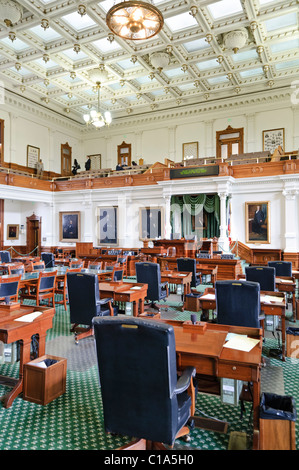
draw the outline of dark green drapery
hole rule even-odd
[[[171,196],[171,219],[172,233],[174,233],[174,212],[180,212],[181,218],[181,236],[183,237],[194,234],[189,217],[184,217],[184,213],[189,213],[192,217],[201,214],[199,213],[205,214],[205,227],[202,236],[205,238],[219,237],[220,213],[220,202],[218,194],[211,195],[200,194],[194,195]]]

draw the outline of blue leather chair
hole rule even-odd
[[[260,314],[260,287],[259,283],[246,281],[226,280],[228,281],[216,281],[215,286],[216,307],[217,317],[217,323],[222,324],[240,326],[260,328],[260,321],[264,319]]]
[[[246,281],[258,282],[260,285],[260,291],[275,291],[275,268],[267,266],[250,266],[245,268]]]
[[[131,317],[124,318],[116,317],[104,318],[95,318],[93,322],[104,416],[104,424],[106,432],[147,440],[148,448],[154,449],[149,446],[150,442],[162,443],[172,446],[176,438],[189,433],[189,429],[186,425],[190,417],[191,399],[187,391],[195,371],[193,367],[185,368],[179,380],[177,376],[175,339],[173,327],[169,325],[150,320]]]
[[[55,267],[55,257],[53,253],[43,252],[41,254],[41,260],[44,261],[45,265],[45,268],[50,268]]]
[[[201,275],[200,273],[196,274],[196,259],[190,258],[178,258],[177,261],[177,270],[183,272],[192,272],[192,274],[191,287],[195,288],[197,286],[201,283]]]
[[[99,316],[113,316],[116,312],[112,306],[113,299],[111,298],[100,299],[99,283],[97,274],[90,274],[79,272],[67,272],[67,282],[70,316],[70,320],[73,325],[72,330],[75,334],[75,342],[78,343],[78,340],[93,334],[92,327],[92,318]],[[79,327],[79,325],[85,325],[85,327]]]
[[[277,277],[281,276],[286,277],[292,277],[292,262],[282,261],[269,261],[268,264],[269,267],[271,267],[275,268]]]
[[[16,275],[16,276],[9,278],[2,279],[0,282],[0,297],[1,301],[5,300],[6,304],[11,302],[11,300],[16,301],[18,301],[19,287],[20,283],[21,275]]]
[[[11,261],[11,256],[9,251],[0,251],[1,259],[1,263],[10,263]]]
[[[151,307],[157,310],[161,310],[159,306],[155,304],[155,301],[165,300],[168,296],[168,282],[161,282],[161,277],[160,266],[158,263],[146,262],[142,262],[140,263],[135,263],[136,275],[137,283],[148,284],[148,288],[147,292],[146,299],[147,300],[151,301]]]

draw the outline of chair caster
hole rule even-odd
[[[181,438],[185,441],[183,442],[190,442],[191,440],[191,438],[189,434],[186,435],[182,437],[184,438]]]

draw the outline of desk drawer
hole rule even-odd
[[[129,301],[128,299],[128,295],[126,294],[118,294],[116,297],[117,301],[121,301],[125,302]]]
[[[252,371],[251,367],[249,366],[244,366],[236,364],[235,365],[231,364],[221,363],[218,368],[218,375],[219,377],[236,379],[238,380],[249,381],[253,380]]]

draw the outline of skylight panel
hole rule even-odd
[[[198,26],[196,19],[191,16],[188,12],[187,12],[165,19],[165,23],[172,32],[178,31],[181,30],[194,26]]]
[[[34,63],[36,63],[41,66],[48,69],[49,68],[57,67],[59,65],[51,59],[50,60],[46,62],[41,58],[39,59],[34,60]]]
[[[221,0],[221,1],[208,5],[207,7],[214,20],[215,20],[239,13],[243,12],[242,6],[240,0]]]
[[[72,28],[76,30],[76,31],[80,31],[88,28],[95,25],[96,24],[88,15],[84,15],[81,17],[77,12],[73,12],[73,13],[63,16],[62,19],[63,20],[72,26]]]
[[[26,49],[30,47],[30,46],[21,40],[17,38],[12,42],[7,36],[6,38],[2,39],[1,42],[8,46],[12,48],[16,51],[21,51]]]
[[[189,89],[194,89],[194,83],[186,83],[188,84],[183,84],[178,86],[178,88],[182,91],[191,90]]]
[[[95,41],[94,40],[91,44],[99,50],[104,53],[113,51],[119,49],[121,49],[121,47],[115,40],[111,43],[109,40],[108,42],[106,37],[102,39]]]
[[[63,37],[62,36],[50,27],[45,30],[40,26],[36,26],[32,28],[29,30],[44,41],[47,42]]]
[[[280,63],[275,65],[276,70],[287,69],[285,68],[290,68],[295,67],[293,68],[299,67],[299,59],[295,59],[297,60],[294,60],[283,62]]]
[[[188,52],[190,53],[194,52],[211,47],[209,43],[207,42],[205,38],[201,38],[201,39],[196,40],[185,43],[183,45],[187,51]]]
[[[265,21],[264,23],[268,32],[292,26],[295,26],[297,23],[297,15],[294,11],[294,13],[290,13],[285,15],[275,17]]]
[[[225,76],[220,76],[218,77],[214,77],[207,79],[208,83],[212,85],[221,83],[228,82],[228,78]]]
[[[154,81],[156,79],[151,80],[148,76],[142,76],[144,77],[140,77],[135,79],[138,83],[142,85],[144,84],[148,84]]]
[[[281,52],[288,50],[295,49],[299,48],[299,39],[292,39],[294,40],[290,40],[277,43],[270,46],[271,50],[272,53]]]
[[[133,63],[130,59],[127,59],[120,61],[116,64],[124,70],[126,70],[136,67],[134,68],[141,66],[138,64],[138,60],[136,63]]]
[[[14,71],[14,72],[19,74],[23,76],[32,74],[33,73],[29,70],[23,67],[20,67],[22,68],[18,70],[17,71],[15,67],[10,67],[10,70]]]
[[[89,56],[82,51],[76,52],[72,49],[69,49],[62,52],[62,54],[63,54],[73,61],[82,60],[86,59]]]
[[[241,77],[244,78],[252,77],[253,76],[263,74],[263,69],[261,67],[257,67],[259,68],[251,69],[244,71],[239,72]]]
[[[99,6],[106,12],[108,12],[111,7],[115,4],[115,0],[105,0],[105,1],[98,3],[98,7]]]
[[[234,62],[245,61],[252,59],[258,59],[259,57],[256,51],[257,50],[250,50],[236,53],[231,56]]]
[[[166,76],[170,78],[184,75],[184,72],[180,69],[182,68],[176,68],[174,69],[168,70],[164,72]]]
[[[206,70],[218,67],[220,67],[220,66],[219,62],[215,59],[211,59],[206,61],[200,62],[196,64],[199,70]]]

